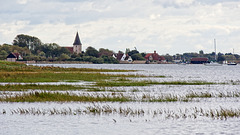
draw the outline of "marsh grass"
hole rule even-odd
[[[219,84],[217,83],[211,82],[197,81],[188,82],[186,81],[172,81],[170,82],[161,82],[158,84],[165,85],[208,85]]]
[[[8,113],[12,115],[16,114],[23,115],[108,115],[112,114],[119,115],[126,117],[129,116],[138,117],[149,116],[153,118],[158,117],[162,117],[168,119],[188,119],[186,118],[194,119],[206,117],[207,118],[215,119],[226,120],[230,118],[239,118],[240,116],[240,109],[225,109],[221,107],[220,109],[205,109],[196,107],[188,109],[171,110],[167,109],[159,109],[147,110],[139,108],[123,107],[113,107],[108,105],[98,106],[100,105],[96,105],[92,106],[88,106],[84,108],[71,109],[70,107],[66,108],[57,109],[55,108],[48,109],[30,108],[25,109],[23,108],[11,109],[10,111],[6,111],[4,108],[0,113],[0,114],[4,115],[8,114]]]
[[[101,81],[96,82],[95,86],[104,87],[112,87],[129,86],[141,86],[158,85],[211,85],[216,84],[218,83],[210,82],[195,81],[191,82],[179,81],[163,82],[160,82],[148,80],[149,81],[134,81],[134,80],[119,78],[121,79],[113,81],[109,80]]]
[[[128,80],[130,81],[100,81],[96,82],[95,86],[102,87],[113,87],[128,86],[146,86],[155,84],[159,84],[159,82],[147,81],[132,81]]]
[[[188,93],[184,96],[187,98],[223,98],[236,97],[240,97],[240,92],[226,92],[228,93],[224,92],[213,93],[207,92],[198,92],[200,93],[194,92],[193,91]]]
[[[103,80],[116,78],[121,77],[119,78],[135,77],[139,77],[129,74],[130,75],[113,74],[95,73],[96,72],[89,73],[73,72],[59,73],[51,72],[45,73],[27,72],[29,73],[23,72],[3,72],[1,73],[0,74],[0,82],[23,82],[27,83],[28,82],[32,83],[37,82],[58,82],[66,80],[69,82],[70,81],[75,81],[73,82],[80,81],[93,81],[91,82],[99,81]]]
[[[64,93],[56,92],[32,92],[30,93],[25,93],[13,96],[8,96],[2,97],[1,96],[0,101],[11,102],[45,102],[49,101],[62,102],[68,102],[72,101],[83,102],[127,102],[131,100],[127,97],[120,94],[120,95],[113,96],[97,94],[96,96],[93,96],[89,94],[84,94],[80,95],[74,94],[68,92]]]
[[[110,92],[110,90],[109,89],[108,93],[97,93],[87,92],[79,94],[75,94],[68,92],[57,92],[35,91],[28,93],[17,94],[12,96],[8,96],[3,94],[4,95],[0,97],[0,101],[5,102],[44,102],[48,101],[63,102],[71,102],[69,101],[78,102],[189,102],[193,100],[195,98],[213,98],[220,97],[218,98],[234,97],[238,97],[240,93],[227,93],[229,94],[215,93],[216,94],[205,92],[207,93],[196,93],[192,92],[185,95],[163,94],[152,95],[148,93],[144,93],[140,96],[134,92],[130,93],[124,95],[125,92]]]
[[[20,71],[29,72],[133,72],[137,70],[125,70],[107,69],[100,69],[82,68],[64,68],[60,67],[46,66],[37,66],[27,65],[22,63],[14,62],[0,61],[0,71],[5,72],[16,72]]]
[[[57,90],[78,90],[91,89],[89,88],[84,86],[76,85],[46,85],[30,84],[23,84],[25,85],[20,84],[14,85],[8,84],[6,85],[0,85],[0,91],[18,91],[35,90],[48,90],[52,91]]]

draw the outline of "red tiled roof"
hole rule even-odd
[[[163,56],[159,56],[159,60],[161,61],[162,60],[166,60]]]
[[[143,57],[147,60],[149,60],[149,57],[152,56],[153,60],[158,61],[164,60],[166,59],[162,56],[159,56],[158,53],[154,52],[155,53],[149,53],[145,55],[147,56]]]
[[[208,58],[202,58],[199,57],[195,58],[191,58],[191,61],[208,61]]]
[[[121,60],[121,59],[124,54],[122,53],[118,53],[117,56],[117,60]]]
[[[65,48],[69,50],[72,55],[73,53],[73,47],[62,47]]]

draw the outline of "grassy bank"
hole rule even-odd
[[[17,71],[26,72],[132,72],[136,70],[125,70],[107,69],[100,69],[82,68],[65,68],[49,66],[37,66],[27,65],[22,63],[10,62],[4,61],[0,61],[0,71],[3,72],[19,72]]]
[[[78,85],[42,85],[34,84],[30,84],[20,85],[22,84],[12,85],[9,84],[5,85],[0,85],[0,91],[18,91],[35,90],[48,90],[52,91],[59,90],[79,90],[86,89],[86,87]]]
[[[116,78],[121,77],[143,77],[145,76],[134,75],[128,74],[130,75],[112,74],[107,74],[96,72],[47,72],[49,73],[43,72],[11,72],[5,73],[7,72],[4,72],[0,73],[0,82],[21,82],[25,83],[42,82],[67,82],[88,81],[93,82],[103,80]]]

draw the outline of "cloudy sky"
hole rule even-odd
[[[116,52],[119,50],[123,51],[127,48],[134,49],[135,46],[141,52],[152,52],[155,50],[160,54],[172,54],[188,52],[198,52],[202,49],[206,54],[214,51],[213,41],[215,37],[217,41],[217,50],[224,53],[231,52],[234,47],[235,53],[240,53],[240,0],[0,0],[0,44],[6,43],[11,44],[16,35],[21,34],[25,34],[37,37],[44,43],[56,43],[62,46],[72,46],[75,35],[78,30],[83,45],[83,50],[89,46],[93,46],[97,49],[102,48],[107,48]]]

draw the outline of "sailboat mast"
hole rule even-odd
[[[214,44],[215,56],[215,61],[217,61],[216,54],[216,39],[214,39]]]

